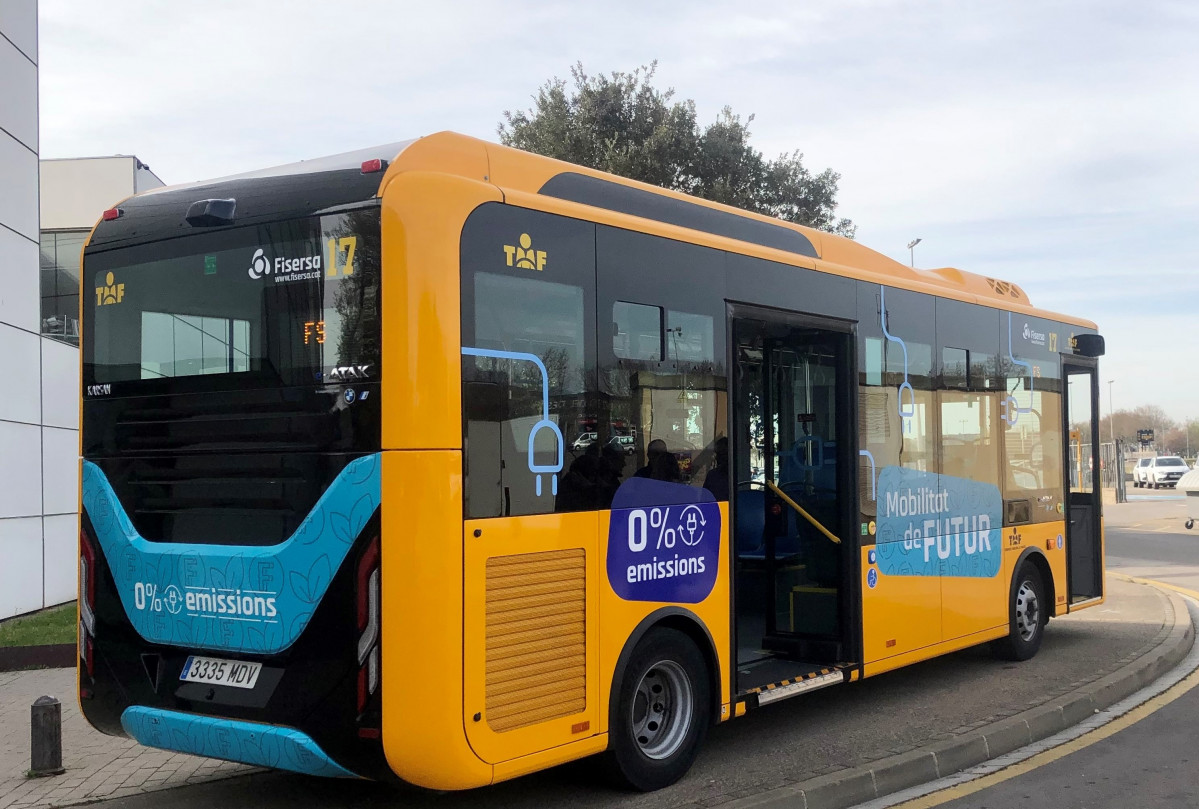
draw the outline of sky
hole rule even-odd
[[[40,0],[40,149],[42,158],[135,154],[168,184],[194,181],[449,130],[494,141],[503,111],[528,108],[539,85],[581,63],[588,73],[628,71],[657,59],[656,85],[695,100],[701,123],[711,122],[725,104],[752,120],[753,145],[769,157],[799,149],[813,173],[830,167],[841,175],[838,214],[856,222],[859,242],[906,263],[913,238],[918,268],[955,267],[1018,283],[1037,306],[1094,320],[1107,341],[1107,355],[1101,362],[1101,411],[1156,404],[1178,422],[1199,418],[1199,365],[1192,352],[1199,318],[1199,4],[1185,1],[1035,0],[848,0],[752,2],[462,2],[251,0],[179,3],[162,0]]]

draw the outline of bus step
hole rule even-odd
[[[820,674],[801,680],[762,689],[757,694],[757,701],[759,706],[774,702],[803,693],[834,685],[841,684],[846,679],[843,671],[833,671],[825,674]]]

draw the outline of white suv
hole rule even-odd
[[[1134,487],[1142,487],[1147,485],[1149,468],[1154,460],[1153,458],[1141,458],[1138,462],[1133,471]]]
[[[1156,489],[1167,486],[1174,488],[1178,481],[1189,469],[1186,463],[1179,456],[1163,456],[1152,459],[1152,464],[1148,467],[1146,483]]]

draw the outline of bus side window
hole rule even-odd
[[[492,479],[497,460],[502,497],[498,502],[501,514],[514,515],[581,510],[593,507],[572,472],[573,449],[583,449],[573,429],[585,412],[579,399],[584,392],[583,290],[575,286],[487,273],[475,274],[475,347],[488,354],[467,357],[464,402],[467,418],[468,473]],[[494,516],[497,502],[492,495],[479,492],[481,480],[471,480],[469,491],[482,500],[470,499],[470,516]],[[557,469],[560,448],[564,464]]]
[[[989,483],[999,487],[999,448],[997,439],[997,395],[952,391],[945,391],[940,394],[941,408],[942,473],[948,476]]]
[[[616,471],[618,483],[637,475],[707,488],[719,499],[729,498],[727,381],[724,369],[724,253],[643,234],[602,227],[597,232],[599,322],[611,319],[613,337],[609,354],[605,340],[600,345],[600,382],[607,406],[597,409],[595,427],[605,471]]]
[[[1030,499],[1031,522],[1060,521],[1064,502],[1061,394],[1055,391],[1026,390],[1027,377],[1009,377],[1008,382],[1007,416],[1004,433],[1005,474],[1002,489],[1005,500]]]
[[[462,344],[465,496],[464,505],[467,518],[527,515],[596,509],[603,498],[584,468],[593,462],[588,451],[594,432],[588,428],[595,405],[595,305],[594,226],[579,221],[490,203],[471,213],[462,234]]]

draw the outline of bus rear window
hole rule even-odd
[[[379,217],[376,207],[342,214],[306,218],[212,233],[203,233],[85,256],[85,285],[90,286],[84,308],[85,382],[154,388],[152,380],[221,375],[239,386],[306,385],[329,379],[336,368],[370,366],[369,377],[377,380],[380,342],[379,309]]]

